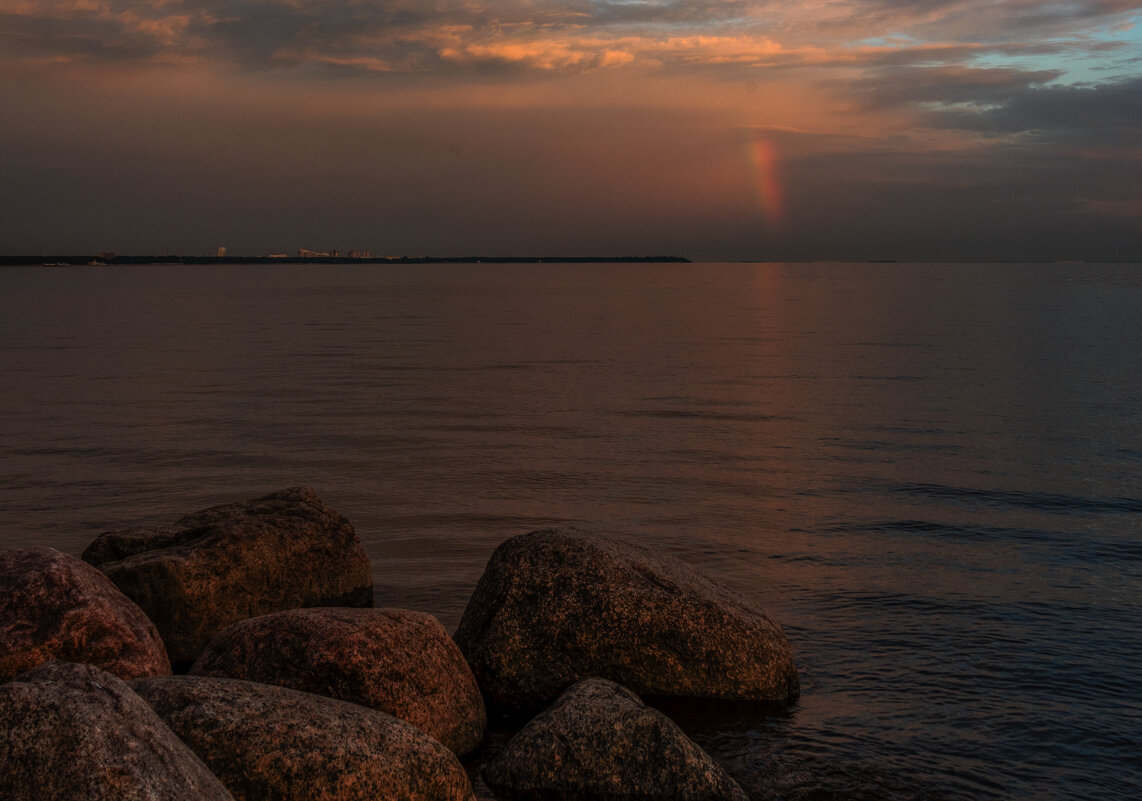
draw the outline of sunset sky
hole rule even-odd
[[[299,247],[429,255],[683,255],[699,259],[1142,260],[1142,0],[687,0],[0,0],[0,254],[205,253],[227,245],[231,254],[294,253]]]

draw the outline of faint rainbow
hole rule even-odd
[[[746,143],[747,151],[747,159],[753,172],[753,184],[755,189],[759,210],[765,223],[775,229],[781,228],[785,220],[785,211],[784,194],[779,171],[779,157],[776,146],[771,140],[751,139]]]

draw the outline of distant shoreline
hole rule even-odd
[[[677,256],[603,256],[487,257],[483,256],[437,257],[424,256],[374,257],[321,256],[313,257],[287,256],[186,256],[169,255],[163,256],[145,255],[141,256],[119,255],[105,258],[97,255],[73,256],[0,256],[0,266],[74,266],[157,265],[174,264],[197,265],[230,264],[242,265],[253,264],[421,264],[454,263],[458,264],[503,263],[533,264],[550,263],[691,263],[689,258]]]

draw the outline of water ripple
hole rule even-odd
[[[1120,513],[1142,513],[1142,500],[1126,497],[1086,497],[1046,492],[982,489],[923,483],[905,483],[889,487],[890,492],[908,495],[955,500],[963,503],[1023,508],[1065,514]]]

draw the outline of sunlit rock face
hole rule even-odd
[[[98,567],[155,622],[175,666],[190,664],[219,629],[243,619],[299,606],[372,606],[372,582],[368,558],[348,520],[322,502],[311,490],[299,486],[246,502],[212,507],[181,519],[172,526],[152,529],[137,528],[103,533],[85,551],[82,558]]]
[[[787,702],[798,696],[799,682],[789,643],[780,626],[733,592],[678,561],[614,539],[574,529],[549,529],[514,537],[496,548],[453,636],[471,665],[488,702],[502,712],[517,713],[538,711],[576,681],[593,676],[611,679],[641,694]]]
[[[230,801],[231,795],[202,762],[120,678],[93,666],[52,660],[0,687],[0,797],[8,801]]]
[[[484,769],[483,779],[501,798],[558,801],[587,798],[603,801],[748,801],[735,781],[663,714],[644,705],[640,699],[628,690],[604,679],[586,679],[572,686],[551,707],[524,727]]]
[[[9,681],[24,672],[54,658],[70,662],[94,664],[122,678],[170,674],[171,669],[163,643],[156,628],[139,607],[127,597],[97,569],[80,560],[50,548],[40,547],[0,552],[0,682]]]
[[[139,680],[131,684],[169,726],[191,747],[223,782],[238,801],[263,801],[267,799],[303,799],[307,801],[470,801],[473,797],[470,782],[457,757],[447,748],[412,725],[385,714],[355,704],[275,686],[230,679],[193,676],[174,676]]]
[[[482,743],[487,725],[483,701],[470,667],[437,618],[424,613],[395,609],[314,608],[290,610],[241,621],[219,632],[189,671],[192,675],[218,676],[255,681],[333,697],[383,711],[420,728],[458,754],[470,753]]]

